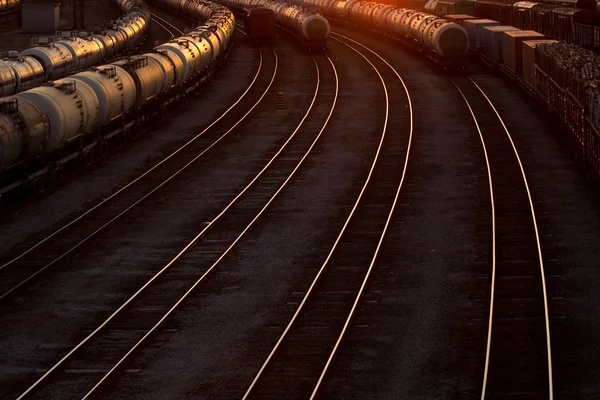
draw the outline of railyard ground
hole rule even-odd
[[[376,272],[382,295],[374,305],[368,329],[349,338],[351,343],[359,344],[357,354],[340,356],[345,367],[334,371],[336,387],[330,398],[391,399],[475,399],[481,375],[468,357],[481,364],[486,335],[473,334],[473,327],[485,326],[486,305],[472,297],[480,282],[472,270],[489,244],[472,230],[472,205],[488,194],[478,192],[476,182],[486,180],[479,140],[472,132],[472,121],[456,93],[444,77],[418,59],[388,45],[369,42],[398,68],[414,96],[416,123],[415,141],[407,176],[407,184],[387,242],[398,256]],[[307,258],[319,263],[320,258],[311,254],[333,230],[327,223],[344,204],[367,160],[364,150],[377,121],[366,121],[359,130],[348,115],[333,122],[326,139],[266,219],[223,267],[224,272],[205,288],[206,298],[176,321],[180,330],[165,338],[165,342],[143,351],[135,366],[141,371],[123,377],[111,398],[144,399],[177,399],[190,397],[219,398],[223,386],[236,374],[253,375],[262,359],[249,339],[286,307],[295,278],[303,274]],[[176,251],[176,243],[186,240],[177,228],[213,196],[233,194],[215,189],[241,185],[247,166],[257,164],[289,130],[310,90],[304,85],[283,76],[245,131],[201,163],[190,185],[178,188],[185,195],[170,197],[166,194],[151,203],[161,212],[134,220],[136,231],[117,232],[97,249],[92,242],[87,253],[78,255],[71,268],[46,275],[19,298],[0,307],[0,359],[5,360],[0,371],[0,387],[7,387],[42,358],[57,359],[69,345],[69,331],[79,331],[81,321],[95,325],[98,309],[105,310],[128,279],[149,274],[147,268],[157,251]],[[543,114],[533,108],[524,95],[484,70],[476,76],[493,95],[517,140],[531,176],[534,198],[541,216],[544,248],[555,248],[563,281],[566,306],[552,321],[572,326],[555,343],[559,369],[558,387],[566,392],[598,388],[600,373],[596,364],[599,324],[587,317],[600,313],[595,245],[600,242],[598,200],[560,137],[554,135]],[[201,129],[224,109],[248,83],[257,62],[255,50],[246,45],[238,45],[223,70],[201,96],[170,119],[43,194],[9,210],[0,226],[0,257],[16,245],[43,236],[125,185]],[[344,91],[343,108],[356,119],[382,107],[373,82],[361,82],[357,71],[332,54],[342,73],[356,77]],[[283,69],[293,70],[299,57],[288,43],[278,43]],[[275,92],[283,91],[288,108],[278,111]],[[274,125],[287,116],[290,126]],[[76,304],[59,310],[59,304]]]

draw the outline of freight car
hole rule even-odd
[[[194,19],[208,19],[188,34],[156,47],[153,52],[130,57],[55,81],[0,100],[0,192],[0,196],[18,188],[41,189],[48,179],[59,177],[64,168],[79,160],[86,161],[98,154],[103,155],[110,144],[119,138],[125,137],[175,106],[193,92],[214,73],[227,54],[232,43],[235,21],[232,13],[224,7],[198,0],[160,0],[165,4],[183,9]]]
[[[596,10],[596,6],[587,0],[564,1],[560,0],[544,0],[540,2],[528,1],[479,0],[476,2],[475,15],[479,18],[486,18],[497,21],[504,25],[510,25],[522,29],[535,30],[553,39],[562,40],[582,46],[600,53],[600,14]]]
[[[469,41],[467,33],[462,26],[431,14],[414,10],[379,3],[354,0],[343,1],[333,0],[307,0],[307,3],[320,7],[328,17],[365,29],[376,30],[395,38],[406,44],[416,48],[438,63],[448,68],[464,67],[464,57],[469,49]]]
[[[0,97],[7,96],[36,87],[46,81],[60,79],[78,70],[83,70],[126,50],[135,48],[143,41],[150,18],[149,12],[141,0],[115,0],[127,16],[109,24],[105,30],[100,30],[93,34],[82,32],[74,36],[70,34],[57,40],[49,38],[41,38],[35,47],[20,52],[10,51],[7,58],[0,60]]]
[[[239,12],[250,6],[262,6],[271,9],[274,13],[276,24],[296,37],[301,41],[303,45],[312,50],[325,50],[330,32],[330,26],[328,21],[325,17],[306,8],[300,5],[280,1],[262,0],[218,0],[218,2],[230,8]]]
[[[273,43],[275,39],[275,19],[274,12],[269,8],[257,6],[259,7],[249,7],[244,9],[244,26],[246,33],[250,39],[256,42],[260,42]]]

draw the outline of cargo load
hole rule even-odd
[[[503,32],[504,37],[503,40],[503,58],[505,66],[511,70],[514,73],[518,75],[522,74],[522,42],[528,40],[535,40],[546,39],[543,34],[533,31],[512,30]]]
[[[484,54],[489,58],[495,61],[502,61],[503,57],[503,46],[504,32],[509,31],[519,30],[518,28],[511,26],[503,25],[505,26],[485,26],[482,30],[482,45]]]
[[[535,84],[534,80],[535,74],[535,49],[538,45],[549,44],[553,44],[559,42],[555,40],[546,39],[541,40],[523,41],[522,56],[522,63],[523,77],[526,83],[527,83],[533,88]]]
[[[499,22],[487,19],[473,19],[469,20],[465,20],[463,23],[463,27],[467,30],[471,47],[476,50],[480,49],[482,46],[482,32],[484,27],[489,26],[498,26],[501,24]]]

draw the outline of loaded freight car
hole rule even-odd
[[[437,4],[436,12],[440,15],[453,14],[463,14],[474,15],[476,2],[469,0],[439,0]]]
[[[271,9],[260,6],[255,7],[249,7],[244,9],[244,25],[246,33],[250,39],[256,42],[263,42],[272,43],[275,39],[275,17],[274,13]]]
[[[504,65],[514,73],[518,75],[522,74],[522,45],[523,41],[532,40],[538,40],[545,39],[543,34],[533,31],[512,30],[514,31],[506,31],[503,33],[504,37],[503,42],[503,53]]]

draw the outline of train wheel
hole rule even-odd
[[[46,188],[47,185],[46,182],[45,176],[41,176],[34,179],[31,185],[32,191],[36,194],[43,192]]]
[[[94,160],[94,152],[92,151],[86,151],[83,155],[83,160],[84,164],[89,164],[93,162]]]
[[[103,141],[99,143],[98,148],[98,153],[100,157],[105,157],[108,153],[109,147],[107,142],[105,141]]]
[[[64,173],[63,167],[59,166],[51,170],[50,177],[53,182],[57,182],[61,180],[62,180]]]

